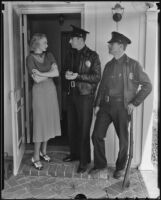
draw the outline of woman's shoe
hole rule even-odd
[[[43,166],[41,162],[40,161],[40,160],[35,161],[33,157],[32,157],[31,161],[34,167],[39,170],[43,169]]]
[[[50,162],[51,158],[46,154],[42,154],[40,151],[40,157],[45,160],[45,161]]]

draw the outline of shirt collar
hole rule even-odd
[[[126,54],[125,53],[118,59],[114,58],[114,62],[121,64],[123,62],[125,62],[126,58]]]
[[[83,53],[85,51],[86,47],[86,45],[81,49],[76,51],[79,53]]]

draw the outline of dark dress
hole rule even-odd
[[[55,136],[59,136],[61,135],[60,122],[59,109],[57,95],[56,88],[52,78],[48,78],[48,79],[43,81],[39,83],[34,83],[32,90],[32,97],[33,119],[33,142],[43,142],[47,141],[51,138],[54,138]],[[55,59],[52,54],[48,52],[49,53],[45,53],[44,61],[42,63],[37,60],[32,53],[26,58],[28,71],[31,76],[32,72],[32,69],[36,69],[40,71],[41,72],[48,72],[51,68],[52,63],[56,63]]]

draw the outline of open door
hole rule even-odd
[[[13,148],[13,174],[16,175],[20,166],[21,161],[24,153],[25,147],[25,136],[24,115],[24,88],[23,67],[23,58],[22,53],[23,55],[22,46],[22,19],[18,9],[14,8],[10,4],[8,9],[9,17],[9,23],[10,55],[10,69],[11,91],[11,98],[12,120],[12,126]]]
[[[32,97],[32,90],[30,84],[30,78],[28,74],[28,71],[26,65],[26,58],[29,53],[29,49],[28,42],[30,39],[30,33],[28,29],[27,20],[27,15],[23,14],[25,15],[22,15],[22,36],[23,54],[23,58],[24,62],[23,66],[24,80],[24,87],[25,93],[24,97],[25,103],[24,109],[25,113],[25,130],[26,142],[28,143],[32,142],[32,123],[32,110],[31,105],[32,105],[31,101]]]

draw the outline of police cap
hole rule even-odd
[[[69,25],[74,29],[71,31],[71,37],[86,37],[86,34],[90,33],[89,32],[83,29],[77,27],[73,25]]]
[[[111,40],[110,40],[106,43],[112,43],[116,42],[124,44],[130,44],[131,42],[131,40],[124,35],[118,32],[112,32],[112,36]]]

